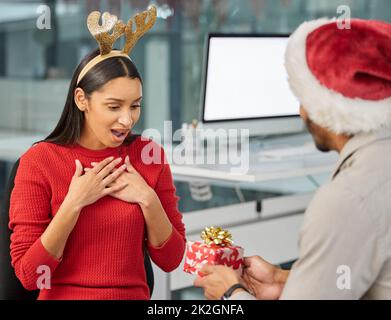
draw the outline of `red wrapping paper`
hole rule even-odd
[[[240,275],[242,274],[243,266],[243,260],[244,250],[242,247],[234,245],[220,246],[214,244],[210,245],[197,241],[198,242],[188,241],[186,245],[186,253],[184,267],[184,271],[191,274],[199,275],[199,270],[196,268],[198,264],[225,265],[231,268]]]

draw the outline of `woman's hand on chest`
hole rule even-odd
[[[125,159],[126,170],[115,180],[106,187],[110,187],[119,185],[128,184],[125,188],[110,194],[113,197],[126,202],[142,204],[149,201],[149,199],[154,197],[154,191],[147,183],[144,179],[139,173],[131,164],[128,155]],[[93,162],[91,164],[93,167],[97,164]],[[89,170],[89,168],[85,168],[85,172]]]

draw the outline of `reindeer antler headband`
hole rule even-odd
[[[99,44],[100,54],[89,62],[81,71],[77,80],[78,85],[85,75],[97,64],[111,57],[126,57],[130,59],[129,54],[137,42],[146,32],[152,28],[156,20],[157,14],[157,10],[155,6],[151,6],[147,11],[137,14],[134,18],[136,25],[136,30],[133,32],[133,23],[132,18],[125,24],[115,16],[107,12],[103,13],[102,18],[102,25],[99,25],[99,21],[101,14],[100,12],[96,11],[90,13],[87,19],[87,25],[90,32]],[[115,41],[120,38],[125,33],[125,46],[121,51],[117,50],[112,50]],[[146,22],[146,17],[149,20]]]

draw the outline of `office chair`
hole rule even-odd
[[[25,289],[16,276],[13,268],[11,264],[10,247],[10,241],[11,231],[8,227],[9,219],[10,197],[14,186],[14,181],[20,160],[19,158],[12,168],[5,191],[3,205],[1,209],[0,224],[0,300],[36,300],[40,290],[30,291]],[[154,286],[154,276],[150,258],[148,253],[145,249],[144,258],[144,264],[146,272],[147,283],[150,290],[151,297]]]

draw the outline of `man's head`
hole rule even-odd
[[[323,152],[334,151],[340,152],[340,151],[346,143],[352,136],[342,134],[338,135],[312,121],[308,115],[308,114],[303,106],[300,106],[300,115],[306,126],[309,132],[312,136],[316,145],[317,149]]]
[[[391,128],[391,24],[385,22],[354,19],[350,21],[350,29],[340,29],[336,20],[322,19],[303,23],[291,36],[286,51],[285,61],[290,87],[301,103],[301,115],[314,139],[318,148],[323,151],[334,150],[339,151],[349,138],[359,133],[367,133],[386,128]]]

